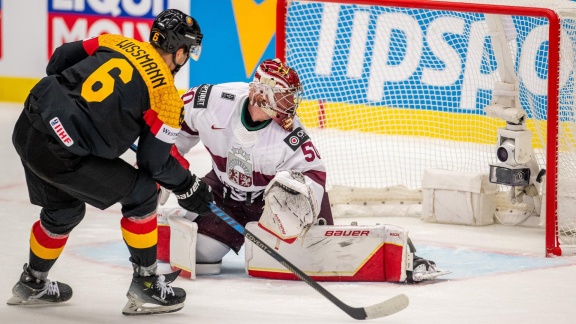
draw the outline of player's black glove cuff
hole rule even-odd
[[[191,212],[201,215],[210,212],[209,203],[212,203],[214,199],[213,194],[209,185],[199,179],[196,175],[192,175],[192,179],[191,184],[184,189],[179,191],[174,190],[173,192],[178,200],[179,205],[183,208]]]

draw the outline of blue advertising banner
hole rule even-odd
[[[290,4],[286,29],[286,43],[290,50],[288,62],[300,62],[296,67],[301,75],[311,78],[314,82],[305,83],[306,99],[317,100],[327,99],[337,102],[415,109],[432,110],[441,104],[444,112],[483,114],[482,108],[490,103],[494,76],[497,72],[497,64],[483,14],[467,13],[454,14],[443,11],[424,10],[377,6],[369,6],[295,2]],[[546,107],[547,89],[547,62],[548,44],[547,35],[548,21],[543,18],[513,16],[514,25],[522,27],[516,30],[516,51],[514,55],[514,69],[520,80],[521,102]],[[570,91],[573,87],[574,75],[561,75],[561,91]],[[331,89],[330,98],[326,98],[326,89]],[[328,14],[339,18],[326,20]],[[321,60],[318,53],[324,53]],[[356,52],[362,47],[364,52]]]

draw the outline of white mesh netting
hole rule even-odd
[[[560,242],[566,245],[576,244],[576,160],[574,91],[576,46],[576,4],[566,1],[532,1],[506,0],[507,8],[498,1],[475,1],[467,13],[461,1],[455,2],[452,9],[443,4],[436,9],[433,1],[402,1],[403,8],[389,5],[401,1],[364,1],[365,5],[333,3],[325,1],[286,1],[285,40],[280,40],[288,65],[298,71],[304,86],[304,100],[297,113],[308,128],[328,170],[327,186],[333,203],[351,204],[351,196],[359,196],[359,205],[410,205],[409,215],[417,214],[414,208],[421,196],[423,170],[432,168],[475,173],[489,173],[489,164],[496,163],[497,129],[507,126],[503,120],[486,116],[483,109],[493,101],[493,90],[496,82],[513,82],[518,91],[514,102],[527,113],[527,129],[531,131],[534,155],[540,169],[548,169],[547,151],[558,157],[557,179],[548,172],[546,181],[557,182],[558,215]],[[544,216],[538,203],[527,197],[522,204],[512,204],[507,200],[509,186],[499,185],[496,215],[502,223],[544,225]],[[560,44],[550,44],[550,12],[560,16]],[[551,151],[549,135],[549,127],[558,128],[558,146]],[[560,78],[553,90],[548,88],[548,76],[558,68]],[[549,65],[549,49],[560,52],[560,66]],[[557,105],[557,124],[548,126],[550,106]],[[541,199],[544,188],[537,182]],[[494,46],[498,40],[503,41],[504,47]],[[551,8],[549,12],[534,8]],[[552,100],[558,89],[558,100]],[[352,195],[351,191],[363,194]]]

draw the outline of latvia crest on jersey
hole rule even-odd
[[[252,162],[250,158],[250,154],[246,152],[241,148],[233,148],[228,152],[227,167],[227,173],[229,178],[232,182],[237,184],[243,187],[248,187],[252,186],[253,180],[252,176],[253,172],[253,166]]]

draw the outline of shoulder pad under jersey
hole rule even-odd
[[[305,142],[309,139],[309,137],[304,130],[300,127],[299,127],[295,129],[286,137],[285,136],[284,142],[294,151],[295,151]]]
[[[207,108],[209,96],[210,96],[213,85],[207,84],[201,84],[196,90],[196,92],[194,96],[193,108]]]

